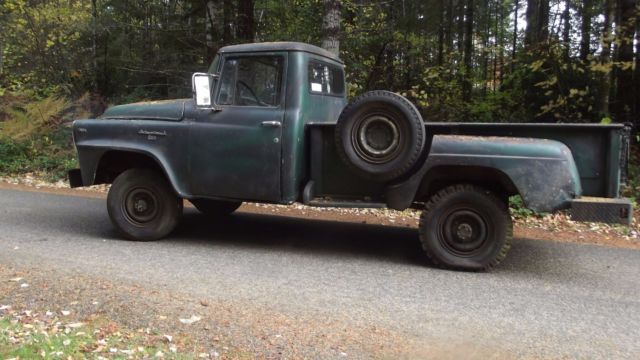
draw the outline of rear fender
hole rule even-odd
[[[570,201],[582,193],[578,172],[570,150],[562,143],[556,141],[537,139],[437,135],[434,139],[429,156],[421,168],[406,181],[389,186],[386,190],[387,205],[394,209],[406,209],[415,201],[421,201],[438,189],[429,186],[441,169],[449,169],[454,173],[445,178],[451,183],[478,182],[477,174],[478,169],[485,169],[495,180],[495,174],[503,174],[504,178],[499,185],[507,195],[518,194],[522,196],[525,206],[535,211],[549,212],[569,207]]]

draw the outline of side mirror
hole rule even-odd
[[[215,81],[219,76],[206,73],[194,73],[192,76],[192,88],[194,100],[197,107],[213,109],[212,91]]]

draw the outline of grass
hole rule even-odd
[[[178,351],[177,344],[168,342],[163,337],[140,330],[134,331],[121,327],[103,318],[98,318],[91,320],[87,323],[64,323],[55,316],[44,316],[40,314],[27,315],[14,313],[12,317],[8,316],[0,317],[0,359],[61,359],[108,358],[113,359],[148,358],[185,359],[197,358],[195,353]]]

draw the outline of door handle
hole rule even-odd
[[[263,121],[261,124],[261,126],[266,127],[281,127],[281,125],[282,125],[280,121]]]

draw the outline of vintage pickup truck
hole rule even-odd
[[[231,214],[243,201],[286,204],[298,202],[312,206],[412,209],[422,210],[418,234],[426,255],[438,266],[467,270],[486,270],[500,263],[511,247],[512,223],[508,206],[509,196],[520,195],[528,208],[545,213],[570,208],[575,220],[629,223],[632,210],[629,200],[619,198],[621,183],[625,181],[630,129],[622,125],[432,123],[424,122],[416,107],[400,95],[385,91],[371,91],[347,102],[344,63],[334,55],[318,47],[300,43],[284,42],[235,45],[221,48],[207,73],[195,73],[192,78],[194,98],[112,106],[99,118],[74,121],[73,134],[81,168],[69,172],[71,187],[111,183],[106,205],[111,221],[124,237],[134,240],[156,240],[169,234],[177,225],[185,198],[210,217]]]

